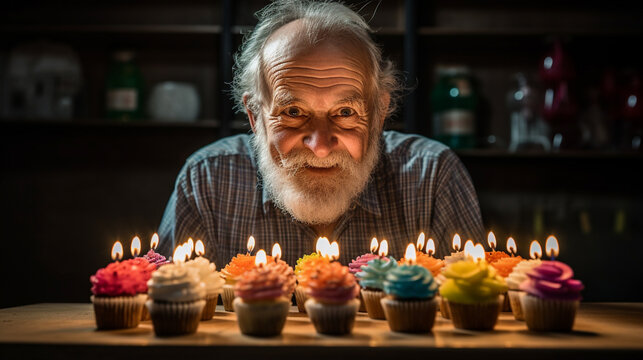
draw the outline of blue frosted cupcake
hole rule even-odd
[[[434,324],[437,310],[437,302],[435,298],[438,286],[430,271],[420,265],[400,265],[387,273],[384,283],[384,291],[387,296],[381,299],[381,304],[385,313],[390,329],[397,332],[418,333],[430,332]]]
[[[381,299],[385,297],[384,288],[384,283],[387,273],[398,266],[395,258],[389,257],[387,258],[379,258],[368,261],[367,264],[362,266],[361,271],[355,274],[361,286],[361,294],[365,304],[366,311],[369,317],[373,319],[386,319],[385,314],[381,304]]]

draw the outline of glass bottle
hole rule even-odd
[[[135,121],[143,118],[143,93],[144,81],[140,70],[134,59],[134,53],[130,51],[119,51],[114,54],[112,63],[108,73],[106,88],[106,112],[107,118],[125,122]]]
[[[477,86],[468,68],[460,66],[450,66],[437,68],[438,80],[431,94],[431,99],[433,110],[433,137],[437,140],[454,149],[466,149],[475,147],[476,123],[476,110],[479,102]]]
[[[549,151],[551,147],[548,137],[549,129],[542,119],[536,116],[535,111],[535,104],[536,98],[533,87],[528,83],[527,78],[523,73],[515,73],[513,79],[513,83],[506,95],[506,104],[510,114],[511,134],[511,139],[509,147],[509,151],[529,151],[534,150]]]

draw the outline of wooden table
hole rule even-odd
[[[577,316],[573,333],[534,333],[527,330],[524,322],[515,321],[510,313],[502,313],[494,332],[481,332],[457,330],[438,314],[432,334],[412,335],[391,332],[385,321],[371,320],[362,313],[358,314],[353,335],[338,337],[318,335],[305,314],[299,314],[293,306],[282,335],[274,338],[253,338],[240,334],[234,313],[226,313],[220,307],[212,320],[201,322],[197,334],[168,338],[155,338],[150,321],[142,322],[137,329],[106,331],[96,331],[92,304],[38,304],[4,309],[0,309],[0,359],[22,358],[63,359],[76,358],[121,360],[129,358],[144,359],[220,359],[235,360],[255,356],[259,360],[270,358],[307,360],[314,359],[345,358],[360,359],[412,359],[421,356],[425,359],[433,359],[437,356],[447,359],[478,359],[482,357],[510,356],[517,360],[558,356],[568,358],[643,358],[643,303],[583,303]]]

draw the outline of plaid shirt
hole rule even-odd
[[[464,241],[484,242],[485,238],[477,197],[468,173],[456,155],[444,145],[424,137],[385,131],[382,137],[381,155],[371,180],[347,212],[341,216],[333,234],[322,234],[340,245],[340,263],[347,264],[356,257],[369,251],[371,238],[388,239],[389,254],[398,259],[403,257],[408,242],[415,242],[421,231],[434,240],[439,258],[450,253],[453,235],[458,232]],[[237,253],[246,253],[247,238],[251,235],[256,239],[255,251],[262,248],[269,254],[274,243],[278,242],[282,249],[284,260],[293,267],[298,258],[314,251],[318,236],[311,227],[295,220],[275,206],[261,185],[261,179],[249,140],[254,135],[239,135],[222,139],[199,150],[189,158],[178,176],[175,187],[164,214],[159,231],[161,242],[158,250],[165,255],[171,255],[176,244],[184,242],[190,237],[204,240],[207,256],[221,268]]]

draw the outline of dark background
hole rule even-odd
[[[155,232],[180,167],[191,152],[223,136],[249,131],[243,116],[233,114],[226,93],[232,54],[241,42],[241,32],[256,24],[251,14],[265,5],[266,1],[68,1],[24,1],[0,9],[0,79],[4,83],[4,71],[11,50],[24,43],[41,39],[67,44],[77,52],[82,64],[83,82],[72,119],[24,119],[5,117],[0,122],[0,202],[2,238],[2,307],[39,302],[89,302],[89,276],[110,261],[109,252],[114,241],[121,240],[127,250],[131,237],[140,235],[146,252],[151,235]],[[563,41],[573,57],[578,73],[578,97],[586,98],[589,90],[599,86],[604,69],[613,69],[623,76],[641,71],[642,57],[637,51],[643,42],[643,13],[637,1],[464,1],[378,1],[349,1],[367,16],[375,29],[384,51],[405,72],[414,90],[407,93],[388,128],[430,136],[431,106],[428,100],[435,78],[435,67],[444,62],[468,65],[480,82],[487,109],[478,119],[478,147],[458,152],[472,177],[479,194],[485,226],[495,232],[502,249],[508,236],[516,238],[522,256],[527,256],[529,242],[536,239],[542,243],[551,232],[558,237],[561,247],[560,259],[570,264],[587,287],[583,294],[587,301],[643,301],[643,273],[638,266],[643,248],[643,195],[640,172],[643,155],[622,149],[589,147],[553,152],[508,152],[509,118],[504,102],[512,74],[521,70],[537,81],[538,64],[555,37]],[[189,81],[197,86],[202,102],[199,119],[193,123],[161,123],[145,120],[125,124],[106,119],[104,106],[106,73],[112,51],[123,48],[134,49],[148,88],[162,80]]]

